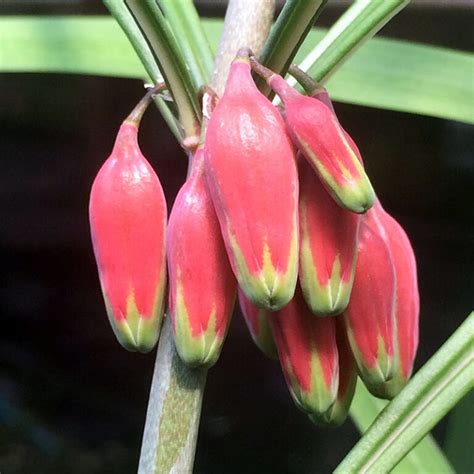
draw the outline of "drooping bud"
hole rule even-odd
[[[231,264],[240,286],[250,301],[269,310],[276,310],[287,304],[293,296],[297,278],[298,240],[298,186],[297,173],[293,150],[282,119],[277,109],[259,92],[252,79],[248,56],[238,55],[232,64],[224,94],[214,110],[208,125],[205,144],[205,166],[210,190]]]
[[[285,120],[295,143],[311,164],[326,188],[339,205],[353,212],[363,213],[373,205],[375,196],[372,186],[356,153],[347,139],[347,135],[340,125],[332,110],[320,100],[310,97],[304,96],[289,86],[281,76],[273,74],[266,81],[279,96],[283,102],[285,110]]]
[[[177,351],[184,362],[192,366],[212,366],[218,359],[230,322],[237,290],[237,284],[229,263],[216,214],[207,187],[204,175],[203,151],[199,148],[193,157],[190,176],[177,195],[170,217],[168,229],[168,264],[170,285],[169,298],[170,313],[172,318]]]
[[[120,128],[112,153],[102,166],[93,184],[90,199],[89,212],[92,240],[103,294],[110,323],[119,342],[130,351],[148,352],[153,348],[158,338],[163,314],[163,302],[166,283],[165,232],[167,211],[164,194],[158,177],[141,152],[137,141],[139,121],[155,90],[141,101]]]
[[[336,322],[336,332],[339,360],[339,381],[337,398],[333,405],[324,413],[320,415],[313,415],[309,417],[314,423],[335,426],[341,425],[347,417],[352,400],[354,396],[357,380],[357,370],[355,362],[347,337],[344,325],[342,320],[342,316],[338,316]]]
[[[376,396],[386,397],[383,385],[394,376],[394,332],[395,300],[396,284],[395,273],[389,249],[380,235],[364,218],[361,224],[359,234],[359,246],[355,277],[349,304],[344,314],[344,318],[350,344],[358,366],[359,374],[369,390]]]
[[[397,284],[396,289],[396,307],[395,311],[396,333],[395,342],[396,364],[393,377],[386,385],[386,392],[388,397],[393,398],[405,385],[411,376],[418,343],[419,297],[417,278],[416,262],[413,250],[407,235],[398,222],[383,209],[378,200],[373,208],[368,212],[367,218],[371,225],[379,230],[380,234],[387,244],[389,248],[394,266]]]
[[[320,416],[328,411],[335,401],[337,396],[339,375],[338,352],[336,341],[336,323],[335,318],[318,318],[312,315],[303,298],[300,288],[297,287],[293,300],[285,307],[272,315],[270,320],[283,372],[291,394],[297,406],[308,414]]]
[[[266,309],[258,307],[249,301],[243,292],[239,289],[238,294],[241,311],[253,340],[257,346],[263,353],[263,354],[272,359],[277,359],[278,357],[276,346],[269,322],[269,318],[273,317],[273,314]]]
[[[328,315],[339,314],[347,307],[354,278],[357,253],[357,244],[360,216],[338,206],[326,191],[306,160],[298,154],[298,163],[300,187],[299,207],[300,221],[300,257],[299,261],[300,269],[299,277],[305,299],[312,312],[319,315]]]

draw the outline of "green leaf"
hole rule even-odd
[[[472,447],[472,443],[465,441],[474,439],[474,391],[470,391],[456,407],[450,416],[447,430],[445,438],[444,448],[447,456],[450,460],[458,474],[470,474],[474,472],[474,457]]]
[[[370,40],[351,57],[328,82],[327,87],[333,99],[343,102],[452,119],[474,124],[474,89],[472,85],[472,71],[474,67],[474,54],[401,41],[374,38]],[[124,34],[112,18],[102,17],[2,17],[0,21],[0,72],[48,72],[90,74],[120,77],[143,78],[146,73]],[[205,32],[212,45],[216,45],[222,29],[222,20],[207,20],[203,22]],[[301,61],[325,33],[321,30],[313,30],[302,45],[296,61]]]
[[[409,452],[391,472],[394,474],[417,474],[421,472],[425,472],[441,474],[452,474],[454,471],[441,450],[431,435],[427,435]],[[363,384],[359,381],[353,401],[350,410],[351,417],[359,431],[363,433],[367,430],[380,413],[389,402],[377,398],[370,394]]]
[[[301,69],[305,71],[319,82],[323,82],[351,55],[366,41],[373,36],[394,16],[408,4],[409,0],[366,0],[356,0],[328,31],[324,37],[310,53],[300,65]]]
[[[111,0],[103,0],[103,2],[112,14],[125,33],[153,83],[162,82],[163,78],[150,48],[138,25],[123,1]],[[156,97],[154,100],[161,113],[177,140],[180,141],[184,138],[182,135],[182,131],[177,119],[171,111],[167,103],[161,97]]]
[[[181,50],[167,21],[154,0],[127,0],[127,6],[135,19],[155,56],[158,64],[179,112],[179,118],[186,136],[194,136],[200,134],[198,125],[201,117],[199,103],[197,99],[197,86],[191,71],[187,66]]]
[[[213,63],[213,57],[198,14],[192,0],[158,0],[182,51],[187,64],[196,82],[197,87],[204,85],[209,79]]]
[[[284,5],[282,10],[271,30],[259,60],[267,67],[271,69],[276,73],[284,75],[296,54],[299,47],[310,31],[312,26],[321,12],[327,0],[287,0]],[[259,87],[265,95],[269,95],[270,89],[263,80],[259,78]]]
[[[474,386],[474,355],[472,349],[474,345],[474,311],[447,341],[415,375],[402,391],[389,403],[357,444],[353,448],[336,469],[335,474],[390,472],[400,461],[459,400]]]

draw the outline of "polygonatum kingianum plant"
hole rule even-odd
[[[192,153],[189,174],[175,201],[165,234],[166,208],[158,178],[138,149],[137,134],[141,116],[154,91],[150,92],[121,127],[113,153],[98,174],[91,193],[90,217],[94,248],[109,317],[119,340],[129,350],[149,351],[158,340],[166,278],[164,259],[166,249],[169,279],[169,309],[178,355],[191,367],[210,367],[217,362],[228,330],[237,293],[242,311],[255,344],[269,357],[278,357],[290,392],[297,406],[315,423],[338,425],[347,417],[358,375],[375,396],[392,399],[410,378],[417,346],[419,306],[415,259],[411,245],[401,226],[384,210],[375,195],[363,165],[359,149],[341,125],[326,90],[314,82],[307,97],[291,88],[282,77],[261,65],[248,49],[242,48],[233,60],[222,98],[213,95],[212,107],[205,107],[204,130],[199,147]],[[251,73],[254,69],[283,100],[279,110],[258,90]],[[311,79],[293,67],[293,74],[307,86]],[[208,87],[205,96],[214,94]]]

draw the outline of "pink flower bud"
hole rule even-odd
[[[383,209],[378,200],[373,209],[366,215],[372,226],[378,229],[389,248],[394,266],[396,278],[396,293],[395,324],[396,334],[395,341],[396,365],[393,377],[386,385],[387,396],[391,398],[399,392],[410,378],[412,371],[418,343],[419,299],[415,256],[409,240],[405,232],[398,222]]]
[[[183,361],[192,366],[212,366],[218,359],[230,322],[237,290],[237,284],[229,263],[218,222],[208,190],[204,175],[203,151],[199,148],[193,159],[190,176],[179,192],[171,213],[168,230],[168,262],[170,286],[169,302],[177,350]]]
[[[263,353],[263,354],[272,359],[276,359],[278,358],[276,346],[269,322],[269,319],[273,314],[266,309],[258,307],[249,301],[243,292],[239,289],[238,294],[240,307],[248,328],[253,340],[257,346]]]
[[[273,314],[270,320],[283,372],[291,394],[297,406],[310,415],[315,415],[319,416],[327,412],[335,402],[337,397],[339,374],[338,351],[336,341],[336,323],[335,318],[318,318],[312,315],[302,296],[301,290],[297,287],[293,300],[284,308]]]
[[[347,337],[342,318],[342,316],[338,316],[336,320],[336,335],[339,359],[339,381],[337,398],[333,405],[324,413],[320,415],[313,415],[309,418],[317,424],[324,424],[334,426],[338,426],[342,424],[347,417],[349,410],[355,391],[357,380],[357,369]]]
[[[238,56],[232,65],[224,94],[214,110],[208,125],[205,143],[205,167],[210,190],[231,264],[240,286],[250,301],[269,310],[276,310],[287,304],[293,296],[297,278],[298,256],[298,186],[297,173],[293,150],[282,119],[277,109],[257,89],[252,79],[248,57]]]
[[[113,151],[100,170],[92,187],[89,210],[92,239],[101,285],[110,322],[119,341],[127,350],[147,352],[153,348],[158,338],[163,314],[163,300],[166,283],[165,248],[166,204],[161,184],[156,174],[139,149],[137,138],[138,130],[136,123],[125,121],[119,130]]]
[[[328,315],[339,314],[347,307],[354,278],[357,255],[357,244],[360,216],[338,206],[326,191],[306,160],[299,155],[298,160],[300,187],[299,207],[300,223],[300,256],[299,261],[300,271],[299,275],[304,297],[312,312],[319,315]]]
[[[340,125],[331,108],[326,105],[320,100],[302,95],[290,87],[281,76],[274,74],[267,80],[269,84],[282,99],[285,109],[285,120],[295,143],[309,161],[320,178],[326,188],[339,205],[353,212],[363,213],[373,205],[375,196],[372,186],[356,153],[352,147],[353,141],[347,139],[347,135]]]
[[[394,267],[389,249],[377,230],[372,228],[367,219],[362,220],[359,235],[359,247],[355,277],[350,300],[344,316],[349,341],[358,366],[359,374],[369,390],[375,395],[385,397],[384,384],[394,376],[394,348],[396,281]]]

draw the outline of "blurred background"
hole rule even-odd
[[[90,242],[87,211],[89,191],[95,175],[112,148],[118,125],[144,93],[140,81],[68,75],[0,74],[0,262],[0,306],[2,329],[0,338],[0,473],[130,473],[136,471],[155,354],[144,355],[125,352],[116,342],[106,318]],[[416,367],[420,367],[459,325],[473,307],[474,271],[473,257],[474,229],[474,137],[472,127],[457,122],[335,103],[340,120],[361,148],[371,178],[384,206],[402,223],[411,239],[418,261],[421,298],[420,346]],[[253,345],[240,315],[236,313],[220,360],[208,376],[196,456],[195,473],[330,473],[360,436],[350,420],[338,429],[316,427],[292,404],[277,362],[267,361]],[[419,1],[415,1],[385,27],[379,35],[472,51],[474,47],[472,1]],[[150,110],[144,120],[140,137],[142,150],[159,172],[170,207],[186,173],[186,158],[156,110]],[[1,1],[0,14],[107,14],[100,2],[80,0]],[[330,26],[348,2],[330,0],[317,25]],[[224,16],[225,1],[196,1],[200,13],[207,16]],[[434,430],[435,438],[443,445],[447,419]]]

